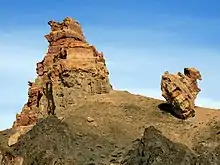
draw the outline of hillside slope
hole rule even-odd
[[[132,145],[133,141],[139,138],[143,135],[145,128],[152,126],[161,131],[163,135],[172,141],[185,145],[191,150],[196,151],[195,155],[202,155],[202,158],[206,158],[219,163],[220,159],[214,155],[218,156],[215,151],[220,143],[220,124],[218,120],[220,112],[215,110],[200,108],[196,108],[196,117],[186,121],[181,120],[176,118],[166,111],[161,110],[158,106],[161,105],[162,101],[137,95],[134,95],[127,92],[119,91],[112,91],[108,94],[95,95],[84,98],[79,98],[74,106],[70,104],[66,111],[58,112],[57,116],[62,120],[54,122],[50,119],[45,118],[46,125],[42,126],[40,122],[29,133],[29,135],[22,136],[20,142],[10,148],[16,155],[25,156],[29,162],[38,160],[38,164],[42,164],[46,162],[39,158],[43,155],[50,156],[50,152],[44,152],[52,149],[55,141],[56,145],[56,149],[61,150],[54,153],[53,158],[55,161],[60,155],[65,160],[68,158],[72,163],[79,164],[95,163],[96,164],[107,164],[116,161],[120,154],[128,150],[127,147]],[[65,126],[59,127],[56,122],[66,123],[67,135],[61,131],[65,131]],[[52,159],[47,159],[43,160],[48,163]],[[41,153],[39,156],[35,153]],[[72,153],[65,155],[64,153]],[[63,155],[59,152],[64,152]],[[46,139],[44,136],[47,134]]]

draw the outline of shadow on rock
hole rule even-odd
[[[169,113],[173,116],[179,119],[181,119],[178,115],[174,113],[172,105],[167,103],[162,103],[158,105],[158,108],[162,111],[168,113]]]

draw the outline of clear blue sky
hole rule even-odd
[[[110,78],[111,82],[116,89],[128,90],[132,92],[154,97],[161,98],[160,85],[161,74],[168,69],[171,72],[182,71],[184,67],[196,67],[201,70],[203,77],[203,81],[199,83],[202,90],[196,103],[201,106],[220,108],[220,94],[219,90],[220,74],[220,8],[220,1],[216,0],[132,0],[128,1],[122,0],[101,1],[81,0],[77,1],[67,0],[26,1],[10,0],[2,0],[0,7],[0,54],[1,58],[0,73],[1,78],[0,85],[1,92],[0,105],[0,129],[6,128],[11,126],[16,113],[20,111],[23,105],[27,100],[28,80],[34,80],[36,63],[41,60],[46,52],[48,44],[43,36],[50,31],[47,23],[50,19],[61,21],[64,17],[69,16],[77,19],[82,25],[88,41],[92,44],[96,45],[99,51],[103,51],[106,59],[108,68],[110,72]]]

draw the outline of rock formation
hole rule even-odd
[[[164,101],[133,94],[126,91],[113,91],[108,79],[108,73],[102,53],[98,53],[95,48],[87,43],[80,26],[77,22],[70,18],[67,18],[61,23],[50,21],[51,31],[46,37],[49,43],[49,48],[47,53],[43,60],[37,64],[36,70],[38,75],[34,82],[28,82],[29,87],[27,103],[23,107],[21,114],[17,114],[16,119],[12,128],[0,132],[0,165],[23,165],[60,164],[71,165],[92,164],[131,165],[188,164],[192,165],[199,164],[211,165],[212,164],[220,164],[220,122],[219,124],[220,111],[213,110],[199,107],[194,107],[194,102],[200,90],[197,85],[196,79],[201,80],[201,74],[194,68],[185,68],[184,73],[170,74],[166,71],[162,77],[161,86],[162,94],[166,99],[172,109],[182,118],[186,118],[194,115],[194,108],[199,115],[196,120],[186,121],[177,120],[167,113],[160,111],[160,105],[164,105]]]
[[[170,140],[162,134],[162,132],[158,130],[153,126],[150,126],[145,129],[144,134],[141,139],[137,139],[137,140],[133,142],[133,145],[129,146],[128,145],[126,150],[121,152],[120,153],[117,158],[115,162],[114,160],[114,165],[174,165],[185,164],[189,165],[202,164],[210,164],[210,162],[206,157],[202,157],[196,153],[194,152],[186,146],[180,143],[176,143]],[[214,163],[218,163],[218,159],[217,161]]]
[[[34,125],[30,125],[26,126],[20,126],[15,128],[15,133],[10,136],[8,140],[8,146],[11,146],[17,143],[19,139],[20,136],[25,134],[31,130]]]
[[[28,82],[29,86],[28,99],[22,110],[21,114],[17,114],[13,127],[24,126],[36,123],[37,119],[52,114],[56,114],[55,109],[64,109],[67,104],[71,102],[74,103],[74,98],[95,94],[108,93],[112,88],[108,78],[109,73],[106,67],[105,60],[102,53],[98,52],[95,47],[88,44],[82,31],[81,26],[78,22],[71,18],[67,17],[61,22],[49,21],[48,23],[51,28],[51,32],[45,36],[49,43],[49,47],[46,55],[42,61],[37,63],[36,71],[38,75],[34,82]]]
[[[76,158],[74,151],[76,151],[75,138],[72,134],[68,126],[65,122],[60,121],[55,115],[51,115],[47,117],[38,120],[37,124],[33,127],[31,131],[21,136],[20,140],[13,147],[13,151],[14,155],[18,155],[24,158],[24,161],[22,165],[27,165],[34,164],[38,165],[49,164],[53,165],[58,164],[62,164],[69,165],[76,164],[74,158]]]
[[[168,103],[172,105],[174,113],[179,117],[183,119],[194,116],[195,114],[194,108],[195,104],[195,100],[198,94],[201,90],[198,86],[197,83],[197,79],[202,80],[200,72],[197,69],[193,68],[184,68],[184,74],[183,74],[179,72],[176,74],[170,74],[167,70],[162,76],[161,84],[162,96],[165,98]]]

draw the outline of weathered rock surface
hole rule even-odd
[[[109,73],[106,67],[105,60],[103,54],[98,52],[94,46],[88,44],[84,35],[80,24],[72,18],[67,17],[61,22],[49,21],[48,23],[51,28],[51,32],[45,36],[49,43],[48,52],[42,61],[37,63],[36,71],[38,76],[34,82],[29,82],[28,102],[23,107],[21,114],[17,114],[16,120],[13,127],[24,126],[35,123],[38,118],[44,117],[50,114],[55,114],[55,111],[64,110],[68,103],[74,103],[75,98],[96,94],[108,93],[112,88],[108,78]]]
[[[22,135],[27,133],[27,132],[31,130],[34,125],[35,124],[31,124],[33,125],[23,126],[16,127],[14,131],[16,132],[14,133],[9,137],[8,142],[8,146],[11,146],[17,143],[18,142],[18,138]]]
[[[198,86],[197,83],[197,79],[202,80],[200,72],[194,68],[184,68],[184,74],[183,74],[179,72],[176,74],[170,74],[167,70],[162,76],[161,85],[162,95],[166,100],[167,102],[173,106],[174,113],[179,117],[183,119],[194,116],[195,114],[194,108],[195,104],[195,100],[198,94],[201,90]]]
[[[219,164],[220,162],[220,156],[217,156],[215,161],[207,159],[204,155],[200,155],[190,149],[186,146],[182,144],[173,142],[164,136],[163,136],[161,132],[151,125],[150,127],[149,127],[145,129],[143,137],[134,141],[132,146],[131,147],[127,147],[127,150],[120,152],[122,154],[118,154],[118,158],[114,161],[112,162],[116,165],[152,165],[193,165],[197,164],[204,165]]]
[[[62,164],[60,163],[67,164],[69,163],[70,165],[74,164],[74,159],[73,155],[71,158],[71,156],[74,152],[73,143],[74,145],[74,138],[71,133],[66,124],[61,122],[59,119],[54,116],[49,116],[49,117],[39,120],[39,122],[34,126],[32,130],[28,132],[28,133],[21,136],[20,136],[20,141],[13,146],[14,150],[14,154],[22,156],[24,159],[23,165],[29,165],[31,164],[35,165],[52,164],[50,165],[58,164]]]
[[[23,165],[23,159],[24,161],[23,157],[18,156],[14,156],[14,155],[10,153],[5,151],[5,150],[0,148],[0,165]]]
[[[105,154],[102,149],[102,147],[97,144],[104,144],[110,148],[111,148],[111,144],[107,141],[103,141],[103,139],[97,136],[93,136],[92,134],[80,134],[76,132],[78,131],[71,130],[67,123],[60,120],[55,116],[51,115],[43,119],[40,119],[37,124],[33,128],[33,129],[26,134],[21,136],[19,142],[13,146],[13,152],[14,154],[24,158],[24,161],[22,165],[31,165],[29,164],[38,165],[46,165],[44,164],[53,165],[59,165],[63,164],[68,165],[82,165],[95,163],[100,164],[102,160],[99,159],[101,154],[94,150],[96,148]]]
[[[19,114],[16,115],[16,122],[14,123],[14,127],[16,128],[22,126],[28,126],[36,123],[37,121],[37,117],[36,113],[32,112],[26,112],[24,111],[23,113]],[[25,109],[25,108],[26,107],[22,108]]]

